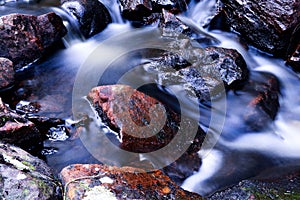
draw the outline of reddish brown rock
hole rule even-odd
[[[4,142],[16,145],[27,150],[30,150],[34,148],[39,146],[43,139],[40,133],[36,127],[33,123],[12,111],[3,103],[1,99],[0,100],[0,140]]]
[[[265,128],[270,121],[274,120],[277,114],[279,107],[279,95],[280,93],[278,80],[273,75],[267,74],[262,74],[264,81],[250,80],[248,85],[246,85],[245,90],[249,90],[253,94],[255,95],[253,99],[249,102],[246,108],[244,115],[245,122],[249,125],[252,130],[259,130]]]
[[[88,165],[76,164],[66,167],[61,171],[60,176],[66,189],[66,198],[71,199],[71,200],[96,197],[100,199],[196,199],[200,200],[202,199],[200,195],[183,190],[173,182],[159,170],[152,172],[146,172],[140,169],[128,167],[124,167],[120,168],[103,165],[92,164]]]
[[[19,14],[13,14],[2,16],[0,19],[0,56],[5,57],[11,60],[14,64],[16,69],[26,65],[41,57],[41,56],[45,50],[57,41],[61,39],[65,35],[67,30],[63,24],[62,20],[59,16],[54,13],[49,13],[37,17],[35,16]]]
[[[100,86],[92,89],[88,96],[88,98],[96,109],[98,113],[109,126],[119,133],[120,142],[120,147],[131,152],[149,152],[157,150],[167,145],[177,133],[180,120],[180,116],[155,99],[126,85],[112,85],[108,86]]]
[[[9,59],[3,58],[0,57],[0,89],[6,88],[10,86],[14,83],[15,78],[14,77],[15,73],[14,71],[13,64]]]

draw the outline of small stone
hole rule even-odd
[[[15,80],[15,74],[13,64],[9,59],[3,58],[0,57],[0,90],[3,89],[8,88],[6,87],[12,86]]]

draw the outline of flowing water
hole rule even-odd
[[[98,122],[84,97],[92,86],[99,84],[106,84],[123,83],[137,87],[147,83],[158,83],[156,74],[143,65],[148,62],[149,57],[140,55],[140,48],[156,48],[161,49],[165,41],[159,38],[156,28],[150,27],[137,30],[133,29],[129,23],[123,21],[116,1],[104,1],[113,17],[114,23],[110,24],[104,31],[87,40],[83,39],[74,20],[67,15],[59,6],[59,1],[21,1],[15,2],[8,1],[0,7],[0,15],[12,13],[42,14],[53,10],[62,17],[69,31],[68,35],[64,37],[65,48],[59,50],[33,64],[24,70],[17,73],[18,85],[4,97],[14,107],[21,99],[40,103],[42,107],[38,114],[42,116],[64,118],[74,124],[73,112],[89,116],[90,121],[87,129],[83,130],[81,139],[63,137],[66,141],[56,140],[49,140],[45,142],[44,154],[48,163],[57,173],[63,167],[72,163],[99,163],[97,155],[101,150],[103,143],[97,142],[99,128],[111,137],[114,137],[113,131],[109,130]],[[256,177],[270,177],[298,169],[300,165],[300,134],[300,99],[299,95],[300,85],[299,75],[288,68],[282,60],[276,59],[253,48],[246,50],[236,34],[219,31],[208,31],[199,26],[207,24],[208,16],[215,10],[213,2],[204,0],[199,3],[191,2],[191,10],[178,18],[221,42],[217,46],[237,49],[243,56],[247,63],[250,73],[250,78],[264,82],[264,73],[270,73],[277,77],[280,83],[280,108],[275,120],[262,131],[248,131],[243,119],[246,103],[253,97],[251,93],[230,91],[210,105],[200,104],[194,99],[186,96],[183,88],[178,85],[169,87],[152,86],[150,90],[159,98],[176,109],[179,100],[182,112],[194,119],[200,119],[199,125],[209,134],[216,135],[212,143],[217,142],[213,149],[203,147],[198,154],[202,159],[202,164],[198,171],[184,181],[182,187],[188,190],[207,195],[221,188],[235,183],[240,180]],[[109,146],[112,150],[107,157],[111,156],[113,160],[122,165],[126,159],[113,148]],[[95,66],[89,67],[93,60],[102,60],[98,63],[97,71],[93,72]],[[61,133],[62,129],[55,129],[56,133]]]

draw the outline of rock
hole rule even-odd
[[[299,13],[300,5],[298,0],[285,0],[287,1],[276,0],[222,0],[229,22],[234,30],[240,33],[242,37],[246,39],[247,41],[261,50],[265,51],[274,55],[286,58],[288,48],[292,45],[300,43],[300,37],[295,35],[297,41],[291,41],[293,33],[299,26],[300,22]]]
[[[178,85],[185,88],[186,92],[192,96],[196,95],[200,101],[209,101],[213,98],[217,98],[220,94],[225,92],[224,89],[231,89],[236,87],[236,85],[246,81],[248,77],[248,70],[245,62],[242,56],[235,50],[216,47],[198,48],[192,47],[189,39],[180,39],[182,40],[177,40],[168,46],[169,51],[161,54],[163,55],[156,58],[152,58],[153,62],[145,64],[150,71],[154,71],[158,72],[159,82],[166,86],[174,85]]]
[[[299,43],[295,51],[288,57],[287,64],[288,64],[293,67],[293,69],[299,72],[300,70],[300,45]]]
[[[149,152],[157,150],[165,146],[171,141],[178,131],[180,119],[180,116],[157,100],[126,85],[111,85],[109,86],[100,86],[92,89],[88,95],[88,99],[89,99],[101,118],[113,129],[119,134],[120,144],[120,148],[133,152]]]
[[[103,165],[91,164],[74,164],[76,165],[71,165],[63,169],[60,174],[63,184],[66,189],[66,197],[72,200],[79,199],[91,199],[95,198],[100,199],[198,199],[202,199],[201,196],[194,193],[188,192],[182,189],[173,182],[159,170],[152,172],[146,172],[140,169],[128,167],[124,167],[120,168]]]
[[[8,144],[4,144],[0,141],[0,199],[15,199],[30,200],[34,199],[47,200],[55,200],[61,199],[61,189],[59,184],[54,177],[50,169],[45,162],[29,154],[23,150],[17,147],[12,146]]]
[[[0,100],[0,141],[16,145],[27,150],[32,150],[35,148],[41,147],[40,146],[43,138],[41,134],[33,123],[18,114],[17,114],[11,110],[3,103],[1,99]]]
[[[66,29],[63,24],[62,20],[59,16],[54,13],[48,13],[37,17],[29,15],[17,14],[13,14],[2,16],[0,19],[0,40],[2,41],[0,45],[0,56],[5,57],[11,60],[14,64],[16,70],[34,61],[42,56],[43,52],[53,44],[61,39],[66,33]]]
[[[242,199],[300,199],[300,179],[299,174],[292,174],[271,180],[247,180],[241,181],[237,184],[229,188],[217,192],[211,196],[206,199],[211,200],[219,200]]]
[[[151,15],[153,7],[152,6],[152,1],[148,0],[139,0],[133,1],[121,0],[120,3],[121,4],[122,16],[127,19],[134,21],[142,21],[143,17],[147,17]]]
[[[279,96],[280,94],[279,83],[276,77],[270,74],[257,74],[256,78],[249,80],[244,89],[254,96],[248,104],[244,112],[244,119],[246,123],[250,128],[250,130],[260,130],[267,127],[267,124],[274,120],[276,116],[279,109]]]
[[[3,89],[8,88],[6,87],[12,86],[15,80],[15,74],[13,66],[13,64],[9,59],[3,58],[0,57],[0,90]]]
[[[96,0],[61,0],[61,7],[65,10],[78,21],[80,29],[83,35],[87,38],[88,38],[100,32],[105,29],[108,24],[112,22],[112,20],[108,10],[107,9],[100,1]]]
[[[162,36],[167,37],[178,37],[184,35],[191,37],[193,33],[193,32],[188,26],[184,24],[179,20],[177,19],[175,15],[163,9],[162,14],[162,18],[160,21],[159,27],[161,28]]]
[[[178,0],[180,1],[172,0],[138,0],[132,1],[124,0],[120,0],[122,13],[122,16],[127,19],[133,21],[143,21],[143,17],[148,17],[152,14],[157,13],[161,13],[163,9],[167,10],[173,13],[177,14],[180,12],[187,10],[187,2],[184,0]]]

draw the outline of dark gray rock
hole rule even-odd
[[[61,0],[61,7],[65,10],[78,21],[80,29],[83,35],[87,38],[88,38],[100,32],[105,29],[108,24],[112,22],[111,16],[110,15],[107,9],[102,3],[97,0]]]
[[[143,21],[144,17],[148,17],[152,14],[157,13],[161,13],[163,8],[164,9],[176,14],[186,10],[187,8],[187,4],[185,0],[137,0],[133,1],[125,0],[120,0],[122,13],[123,17],[129,20],[134,21]]]
[[[189,39],[184,39],[177,40],[168,46],[169,51],[162,53],[162,55],[152,60],[152,62],[146,64],[148,69],[151,71],[157,71],[159,82],[166,86],[170,85],[178,85],[185,88],[187,93],[191,95],[195,94],[200,100],[208,101],[212,98],[216,98],[226,91],[224,90],[234,88],[238,83],[242,83],[246,81],[248,77],[248,70],[245,62],[243,58],[236,50],[214,47],[200,48],[196,48],[191,45]]]
[[[13,64],[9,59],[3,58],[0,57],[0,90],[8,87],[13,85],[13,84],[15,80],[15,74],[13,66]]]
[[[33,200],[31,199],[50,200],[56,200],[61,199],[61,189],[59,184],[54,177],[50,169],[45,162],[29,154],[23,150],[17,147],[12,146],[8,144],[4,144],[0,141],[0,199]]]
[[[246,39],[247,41],[261,50],[265,51],[274,55],[286,58],[289,51],[295,51],[289,48],[296,48],[300,41],[299,32],[298,30],[298,37],[295,31],[300,23],[299,12],[300,8],[300,4],[298,0],[288,0],[284,1],[278,0],[221,0],[224,4],[224,10],[227,15],[229,22],[233,29],[240,33],[242,37]],[[293,42],[291,38],[295,34],[295,39]]]
[[[66,34],[66,30],[60,17],[54,13],[49,13],[37,17],[35,16],[19,14],[13,14],[2,16],[0,19],[0,56],[10,59],[14,64],[16,70],[32,62],[41,57],[44,51],[53,44],[58,41]]]

